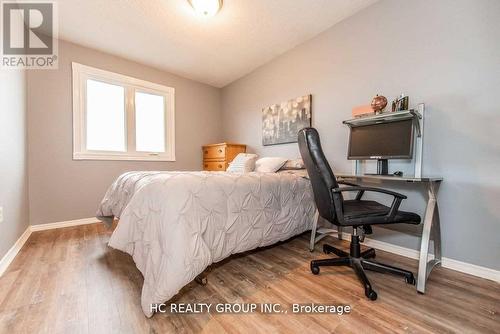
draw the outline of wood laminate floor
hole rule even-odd
[[[309,260],[325,257],[318,249],[311,254],[307,249],[308,235],[303,235],[276,246],[235,256],[214,267],[208,277],[208,285],[201,286],[193,282],[184,288],[172,301],[179,303],[280,303],[285,309],[296,303],[348,304],[352,307],[351,313],[342,315],[278,314],[223,314],[205,313],[184,315],[172,314],[157,314],[151,319],[145,318],[140,307],[142,277],[129,256],[106,246],[111,232],[99,224],[88,225],[33,233],[6,273],[0,279],[0,333],[189,333],[193,332],[216,333],[258,332],[341,333],[374,333],[379,332],[442,333],[500,333],[500,284],[443,268],[436,268],[428,281],[427,295],[418,295],[414,287],[406,284],[401,278],[367,272],[380,298],[374,302],[367,300],[351,268],[323,268],[319,276],[312,275],[309,270]],[[416,261],[377,250],[377,260],[416,271]],[[348,243],[330,238],[329,243],[347,247]]]

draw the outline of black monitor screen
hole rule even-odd
[[[348,159],[412,159],[413,137],[413,119],[406,120],[352,127],[350,135],[348,155]]]

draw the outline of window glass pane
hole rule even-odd
[[[126,151],[125,118],[124,88],[120,86],[93,80],[87,80],[86,109],[86,146],[87,150],[117,151]]]
[[[165,96],[139,92],[135,92],[135,108],[136,130],[136,150],[143,152],[165,152]]]

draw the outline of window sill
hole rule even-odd
[[[163,155],[140,155],[134,156],[130,155],[108,154],[79,153],[73,153],[73,160],[79,161],[80,160],[97,160],[120,161],[152,161],[171,162],[175,162],[175,156],[171,156],[171,157]]]

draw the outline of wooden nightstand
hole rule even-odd
[[[234,158],[237,154],[246,152],[246,145],[239,144],[223,143],[219,143],[217,144],[212,144],[206,145],[202,147],[203,151],[203,170],[212,171],[225,171],[230,163]]]

